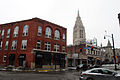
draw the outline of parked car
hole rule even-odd
[[[95,65],[97,64],[94,65],[90,68],[99,68],[101,66],[99,65]]]
[[[92,68],[94,69],[87,70],[81,73],[79,80],[120,80],[120,74],[119,74],[116,72],[112,71],[108,69],[102,68]]]
[[[89,67],[85,64],[79,64],[81,65],[77,65],[76,70],[87,70],[88,68]]]

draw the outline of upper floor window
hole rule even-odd
[[[65,52],[65,46],[63,44],[62,48],[62,52]]]
[[[15,41],[12,41],[12,50],[16,50],[17,46],[17,40],[13,40]]]
[[[57,30],[55,30],[55,40],[59,40],[60,38],[60,32]]]
[[[41,47],[41,41],[39,40],[37,40],[37,49],[40,49]]]
[[[4,42],[0,41],[0,51],[2,48],[2,43]]]
[[[56,52],[60,50],[60,45],[59,44],[55,44],[54,47],[54,51],[56,51]]]
[[[8,41],[6,41],[5,48],[6,51],[8,48]]]
[[[23,36],[28,36],[28,30],[29,26],[27,25],[25,25],[23,31]]]
[[[51,46],[50,42],[45,42],[45,50],[51,50]]]
[[[4,30],[2,30],[1,38],[4,38]]]
[[[19,27],[17,25],[14,30],[13,37],[18,37],[18,35]]]
[[[24,51],[27,47],[27,40],[22,40],[22,47],[21,47]]]
[[[42,29],[40,25],[38,28],[38,36],[41,36],[42,33]]]
[[[7,60],[7,55],[5,53],[3,57],[3,62],[6,62]]]
[[[65,34],[63,32],[63,41],[65,41]]]
[[[8,39],[10,36],[10,29],[8,29],[7,36]]]
[[[47,27],[46,30],[45,34],[46,38],[51,38],[51,32],[52,34],[51,29],[52,28]]]

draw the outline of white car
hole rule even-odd
[[[118,73],[108,69],[102,68],[92,68],[94,69],[87,70],[81,73],[80,78],[80,80],[120,80],[120,74],[118,74]]]

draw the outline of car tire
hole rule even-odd
[[[92,78],[87,78],[87,80],[95,80]]]

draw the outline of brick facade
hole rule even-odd
[[[10,54],[15,54],[15,62],[13,62],[15,67],[19,66],[20,62],[19,58],[20,54],[25,54],[25,60],[21,60],[23,61],[26,61],[27,65],[25,66],[31,67],[32,62],[34,65],[35,63],[35,58],[36,52],[40,52],[44,53],[45,52],[54,53],[52,52],[57,53],[66,54],[67,49],[66,48],[67,29],[63,27],[47,21],[37,18],[33,18],[33,19],[26,20],[14,22],[0,25],[0,37],[2,34],[3,29],[4,31],[4,38],[1,37],[0,40],[1,43],[2,41],[2,49],[0,51],[0,64],[2,65],[4,64],[6,66],[10,65]],[[46,27],[49,27],[51,30],[51,38],[46,38],[45,35],[46,31]],[[25,25],[28,25],[28,34],[27,36],[23,36],[23,30]],[[59,40],[55,40],[55,30],[58,30],[60,33],[60,38]],[[50,42],[51,48],[49,51],[43,49],[45,49],[45,42]],[[17,37],[13,37],[14,31],[14,30],[17,25],[19,28],[18,32],[18,36]],[[17,45],[15,50],[13,50],[11,49],[13,40],[16,40],[17,41]],[[27,49],[21,49],[22,44],[22,40],[27,40],[27,47],[24,47]],[[58,52],[54,51],[54,44],[59,44],[60,48]],[[40,49],[36,49],[37,41],[38,40],[42,41],[41,42],[41,44]],[[38,26],[41,26],[42,30],[41,36],[38,36]],[[7,36],[8,29],[10,29],[10,36],[9,38],[5,37]],[[9,49],[5,50],[5,45],[7,40],[8,42],[8,48]],[[62,48],[64,44],[65,48],[65,50],[63,53]],[[5,56],[4,56],[6,53],[6,61],[3,61],[3,60]],[[65,40],[63,40],[63,34],[65,34]]]

